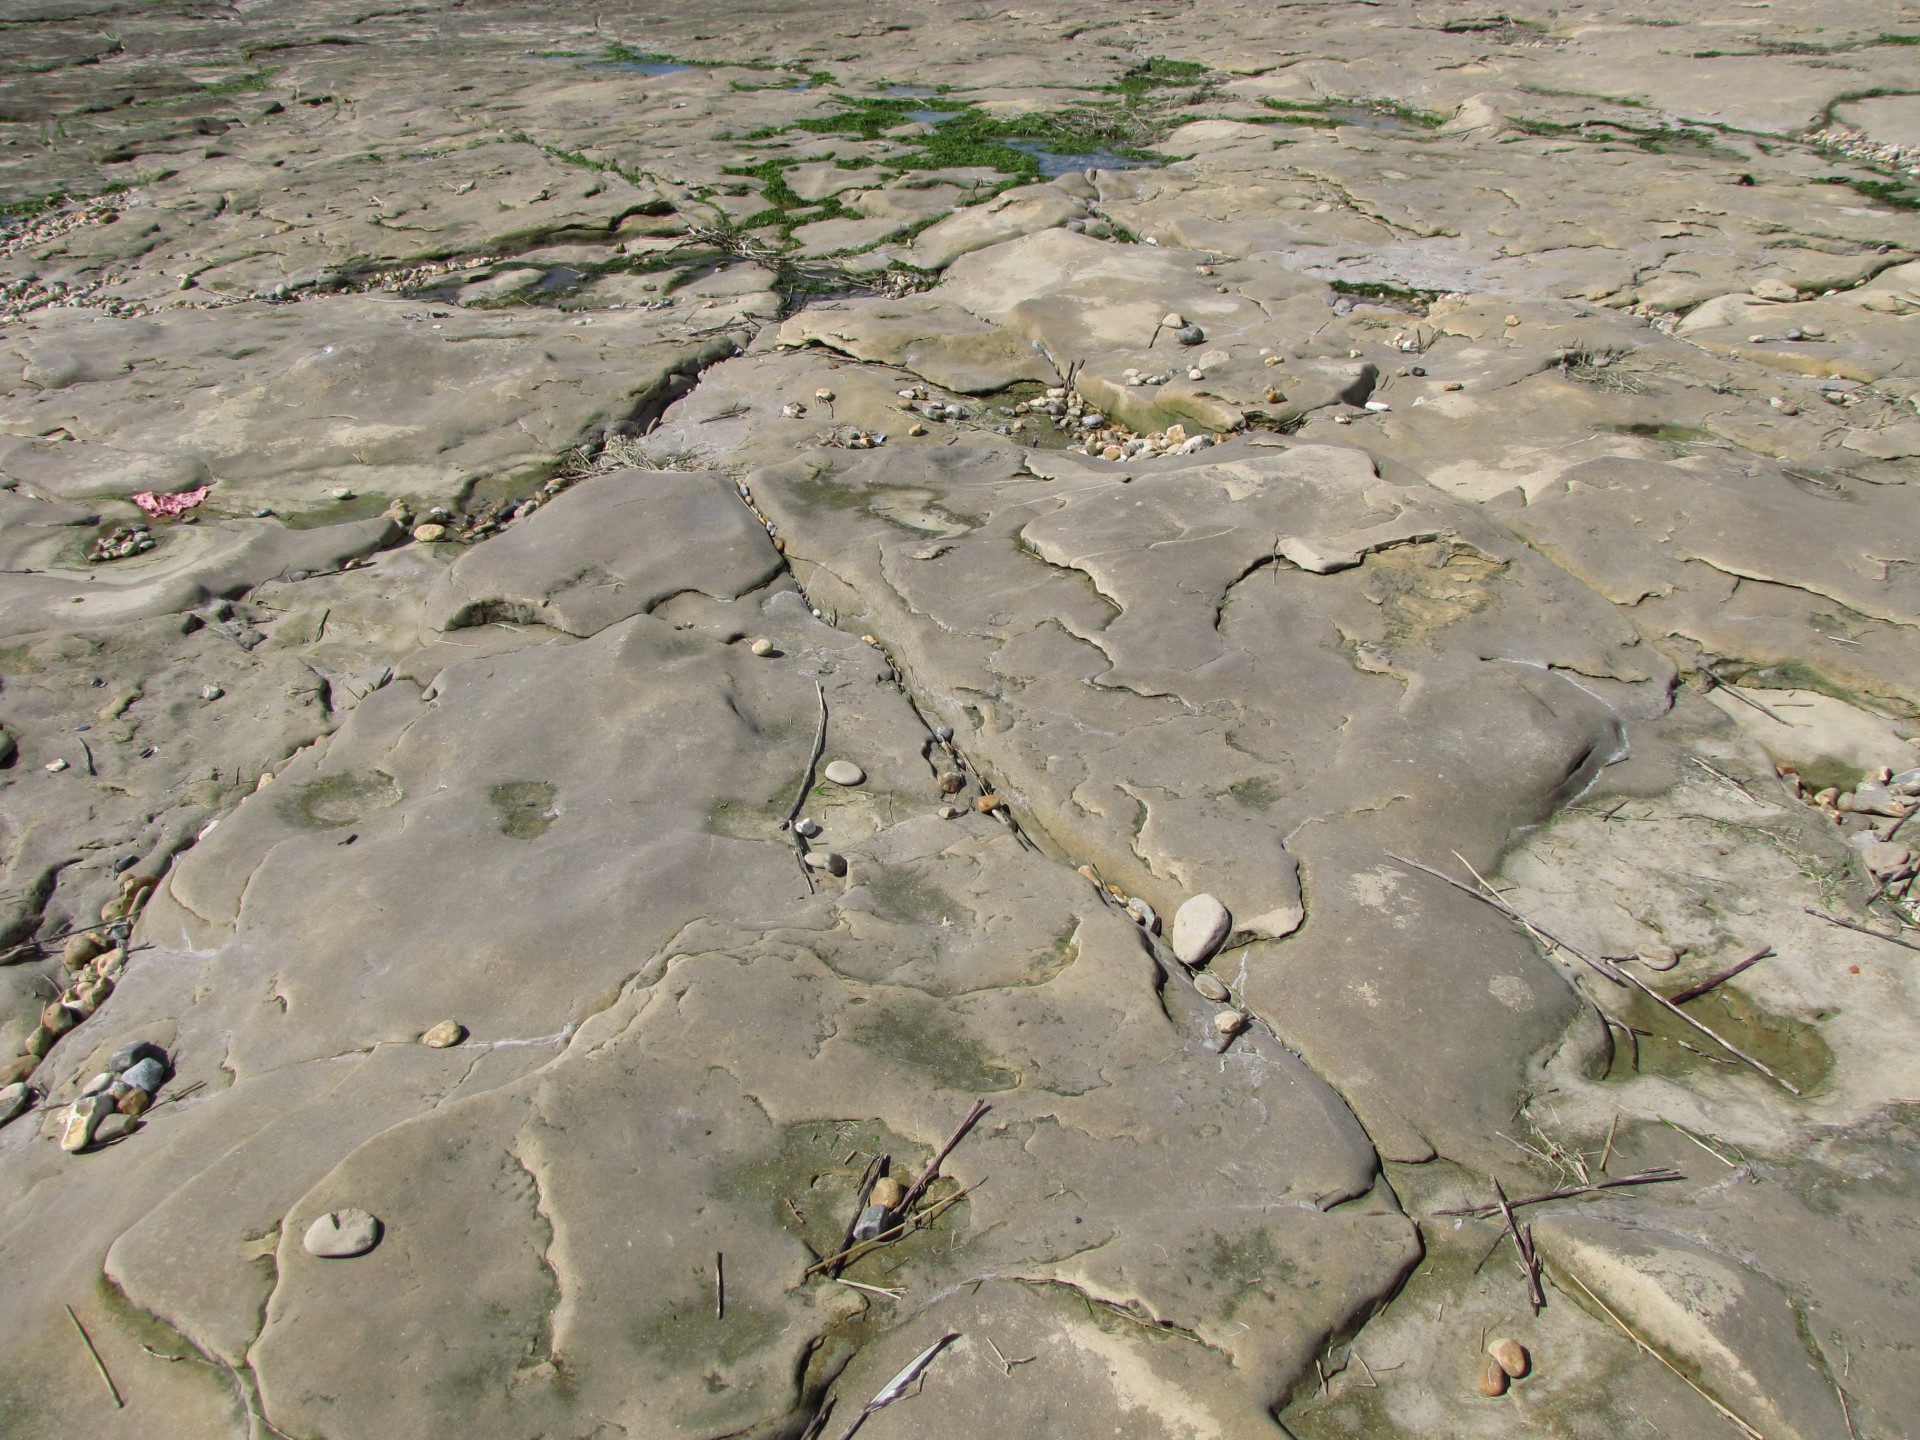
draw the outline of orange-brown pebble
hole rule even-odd
[[[998,796],[988,792],[978,797],[976,801],[977,808],[983,813],[989,813],[1000,807],[1002,802]]]
[[[1501,1338],[1491,1343],[1487,1348],[1488,1355],[1495,1360],[1508,1377],[1515,1379],[1524,1377],[1530,1370],[1530,1355],[1523,1345],[1511,1338]]]
[[[1490,1398],[1505,1395],[1510,1383],[1510,1378],[1496,1359],[1490,1355],[1483,1355],[1480,1359],[1476,1380],[1478,1393]]]

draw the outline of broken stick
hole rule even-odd
[[[1913,950],[1920,951],[1920,944],[1896,935],[1889,935],[1862,925],[1831,915],[1812,907],[1802,907],[1804,912],[1821,919],[1830,924],[1874,937]]]
[[[1493,1183],[1498,1208],[1505,1219],[1508,1231],[1513,1238],[1525,1279],[1529,1303],[1534,1313],[1538,1314],[1544,1307],[1544,1296],[1540,1279],[1540,1267],[1530,1240],[1530,1232],[1523,1232],[1517,1223],[1511,1203],[1496,1177]]]
[[[896,1209],[896,1213],[906,1214],[938,1173],[941,1164],[977,1120],[989,1108],[985,1101],[976,1100],[967,1114],[932,1158],[921,1174],[908,1189]]]
[[[1754,1057],[1748,1054],[1684,1011],[1675,1003],[1660,995],[1636,976],[1627,973],[1627,980],[1662,1008],[1706,1036],[1738,1059],[1751,1066],[1796,1096],[1801,1096],[1802,1090]]]
[[[1434,868],[1388,851],[1389,858],[1435,877],[1468,895],[1500,911],[1526,928],[1550,946],[1565,950],[1605,977],[1617,984],[1625,984],[1624,975],[1617,967],[1588,955],[1522,914],[1492,891],[1490,886],[1483,892]]]
[[[70,1304],[64,1308],[87,1350],[97,1371],[108,1390],[116,1408],[124,1408],[124,1402],[99,1353],[84,1326]]]
[[[1615,1188],[1676,1181],[1686,1178],[1681,1173],[1666,1166],[1626,1177],[1613,1178],[1580,1186],[1561,1189],[1516,1199],[1507,1200],[1506,1204],[1513,1209],[1554,1200],[1573,1197]],[[1489,1217],[1502,1209],[1495,1203],[1435,1210],[1433,1216],[1471,1216],[1475,1218]]]
[[[1772,946],[1761,947],[1739,962],[1668,998],[1675,1004],[1680,1004],[1705,994],[1762,960],[1775,954]]]

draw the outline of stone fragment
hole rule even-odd
[[[812,838],[821,834],[822,828],[818,821],[808,817],[803,817],[794,823],[793,830],[804,838]]]
[[[955,771],[950,771],[942,774],[938,782],[940,790],[945,794],[956,794],[966,787],[966,778],[962,773]]]
[[[856,1242],[874,1239],[888,1228],[890,1221],[890,1211],[886,1205],[874,1203],[868,1205],[857,1218],[852,1234]]]
[[[1654,944],[1643,947],[1636,952],[1636,958],[1650,969],[1657,971],[1667,971],[1676,967],[1680,959],[1679,953],[1672,945]]]
[[[0,1085],[10,1085],[23,1082],[31,1076],[38,1067],[39,1057],[29,1053],[0,1064]]]
[[[457,1022],[449,1019],[435,1025],[421,1035],[421,1043],[430,1048],[441,1049],[458,1045],[466,1038],[467,1032],[464,1027]]]
[[[749,647],[751,653],[758,657],[768,657],[776,654],[776,648],[773,641],[764,637],[753,639]]]
[[[844,876],[849,868],[846,859],[838,853],[822,851],[809,851],[805,857],[805,863],[811,869],[822,870],[836,876]]]
[[[437,542],[445,537],[447,530],[445,526],[437,523],[428,522],[415,527],[412,533],[412,537],[416,542],[425,543]]]
[[[1222,1003],[1230,999],[1230,992],[1227,986],[1214,975],[1203,972],[1194,977],[1194,985],[1197,992],[1204,998],[1215,1003]]]
[[[110,1072],[100,1072],[89,1079],[80,1089],[78,1094],[83,1097],[109,1090],[112,1086],[115,1077]]]
[[[823,772],[824,778],[835,784],[843,786],[857,786],[864,782],[866,775],[859,765],[847,760],[836,760],[828,763]]]
[[[1175,911],[1170,940],[1176,957],[1187,966],[1204,965],[1224,942],[1231,929],[1231,915],[1223,904],[1212,895],[1203,893],[1189,898]]]
[[[1238,1010],[1228,1009],[1216,1013],[1212,1023],[1215,1030],[1224,1037],[1231,1037],[1244,1028],[1247,1022],[1246,1016]]]
[[[347,1208],[324,1214],[314,1220],[305,1232],[303,1243],[308,1253],[323,1258],[351,1258],[364,1254],[376,1245],[381,1235],[381,1222],[364,1209]]]
[[[998,795],[991,793],[987,793],[977,797],[975,804],[980,813],[990,813],[999,808],[1003,803]]]
[[[75,1153],[85,1148],[92,1142],[96,1129],[106,1116],[115,1112],[114,1100],[105,1095],[94,1095],[81,1098],[72,1105],[60,1139],[60,1148],[67,1153]]]
[[[1136,922],[1151,934],[1158,934],[1161,927],[1160,918],[1150,903],[1143,898],[1135,896],[1126,901],[1125,908]]]
[[[884,1177],[875,1182],[870,1197],[871,1203],[883,1205],[890,1211],[898,1207],[905,1198],[906,1188],[900,1181],[891,1177]]]
[[[1861,848],[1861,857],[1870,873],[1879,878],[1886,878],[1896,875],[1911,863],[1911,852],[1906,846],[1888,842],[1871,840]]]
[[[26,1109],[31,1102],[33,1092],[22,1082],[15,1082],[0,1088],[0,1127],[8,1123]]]
[[[119,1114],[138,1117],[152,1107],[153,1097],[151,1093],[142,1089],[132,1088],[119,1096],[116,1103]]]

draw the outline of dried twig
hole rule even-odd
[[[714,1266],[715,1311],[717,1320],[724,1320],[725,1312],[724,1256],[722,1252],[716,1252]]]
[[[1690,756],[1690,761],[1710,775],[1731,787],[1751,802],[1764,808],[1769,808],[1749,791],[1746,786],[1734,777],[1698,756]]]
[[[1505,1201],[1505,1206],[1515,1208],[1617,1188],[1683,1180],[1684,1175],[1670,1168],[1663,1167],[1626,1177],[1614,1178]],[[1502,1204],[1495,1203],[1442,1209],[1431,1212],[1435,1217],[1463,1215],[1486,1219],[1502,1211]]]
[[[820,718],[809,760],[803,774],[802,781],[792,804],[780,827],[784,830],[791,828],[813,784],[815,768],[823,751],[828,721],[828,709],[823,686],[816,680],[820,709]]]
[[[1614,1141],[1620,1119],[1620,1114],[1616,1112],[1609,1129],[1602,1155],[1597,1168],[1604,1173],[1613,1148]]]
[[[1760,948],[1739,962],[1670,997],[1671,1003],[1680,1004],[1705,994],[1762,960],[1776,954],[1769,944]]]
[[[1821,919],[1830,924],[1864,934],[1913,950],[1920,951],[1920,944],[1896,935],[1890,935],[1844,919],[1830,915],[1813,907],[1802,907],[1804,912]]]
[[[1002,1354],[990,1337],[985,1337],[988,1346],[1005,1373],[1010,1377],[1014,1367],[1021,1364],[1032,1363],[1038,1356],[1032,1356],[1010,1359]]]
[[[837,1283],[858,1290],[882,1296],[897,1301],[904,1297],[904,1291],[869,1285],[835,1276],[831,1278]]]
[[[67,1304],[64,1308],[87,1350],[97,1371],[110,1394],[116,1409],[124,1409],[124,1402],[97,1349],[71,1305]]]
[[[1717,1033],[1682,1010],[1673,1002],[1660,995],[1636,976],[1623,972],[1630,983],[1662,1008],[1709,1038],[1729,1053],[1771,1079],[1796,1096],[1803,1094],[1800,1089],[1762,1062],[1732,1044]]]
[[[1617,985],[1626,983],[1623,973],[1615,966],[1589,955],[1561,939],[1511,906],[1487,885],[1484,892],[1457,880],[1434,868],[1388,851],[1389,858],[1433,876],[1474,898],[1497,909],[1525,927],[1547,945],[1565,950]]]
[[[1531,1245],[1530,1232],[1522,1232],[1514,1215],[1512,1206],[1497,1178],[1492,1181],[1498,1209],[1505,1219],[1508,1231],[1513,1238],[1525,1279],[1529,1302],[1534,1313],[1538,1314],[1546,1303],[1540,1281],[1540,1265]]]
[[[1569,1272],[1568,1277],[1640,1348],[1664,1365],[1704,1399],[1725,1419],[1751,1440],[1766,1440],[1762,1434],[1717,1400],[1635,1332],[1576,1275]]]
[[[929,1162],[921,1174],[908,1189],[896,1209],[897,1213],[906,1214],[938,1173],[940,1165],[978,1119],[989,1108],[985,1101],[976,1100],[973,1106]]]
[[[1793,722],[1787,721],[1766,705],[1754,699],[1736,686],[1725,681],[1709,669],[1704,671],[1713,682],[1712,688],[1720,688],[1735,698],[1749,705],[1783,726],[1793,728]]]
[[[982,1181],[939,1200],[922,1212],[889,1228],[869,1240],[860,1242],[846,1250],[810,1266],[805,1273],[808,1277],[823,1272],[830,1266],[850,1263],[906,1233],[929,1224],[946,1210],[985,1183],[984,1176]]]
[[[960,1336],[960,1332],[947,1332],[918,1355],[867,1403],[845,1430],[841,1432],[840,1440],[849,1440],[869,1416],[900,1398],[906,1390],[924,1371],[941,1350]]]

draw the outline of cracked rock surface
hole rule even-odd
[[[1096,1434],[1136,1437],[1904,1436],[1912,1431],[1920,930],[1920,653],[1915,561],[1920,17],[1811,0],[1446,13],[1402,3],[1267,10],[1230,1],[1007,11],[972,5],[391,9],[272,0],[238,9],[0,4],[0,1087],[25,1082],[0,1131],[0,1432],[80,1437],[775,1437]],[[135,1041],[164,1049],[164,1086],[66,1154],[67,1115]],[[977,1101],[985,1104],[894,1233],[837,1264],[878,1169],[911,1183]],[[1474,1384],[1491,1337],[1522,1341],[1532,1368],[1494,1398]],[[353,1211],[371,1247],[310,1253],[314,1224]]]

